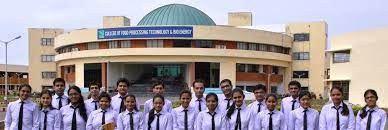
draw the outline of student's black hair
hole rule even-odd
[[[148,123],[147,121],[148,125],[148,130],[152,129],[151,128],[151,124],[153,121],[155,117],[155,113],[154,115],[155,109],[153,108],[149,111],[148,115],[149,119],[148,117]],[[163,102],[164,104],[165,100],[164,97],[162,95],[158,94],[157,94],[153,97],[153,101],[154,103],[155,99],[160,98]]]
[[[364,97],[366,101],[366,97],[368,93],[369,93],[375,96],[376,98],[376,100],[378,100],[378,96],[376,91],[372,89],[369,89],[364,92]],[[367,116],[367,112],[366,109],[367,105],[366,105],[360,110],[361,112],[360,116],[362,120],[364,118]]]
[[[267,92],[266,86],[262,84],[259,84],[255,86],[252,92],[254,93],[256,90],[264,90],[264,92]]]
[[[53,95],[52,92],[47,89],[43,89],[45,90],[42,90],[39,97],[41,98],[44,94],[48,94],[51,99]],[[40,104],[40,109],[44,108],[43,107],[43,104],[41,100],[40,102],[39,106]],[[49,105],[50,110],[54,109],[56,108],[52,107],[51,101]]]
[[[179,97],[181,98],[183,94],[187,93],[187,95],[188,93],[191,98],[192,94],[190,90],[184,89],[186,90],[182,90],[180,93],[180,96]]]
[[[128,97],[130,97],[134,98],[135,102],[135,107],[133,109],[138,112],[140,110],[137,108],[137,104],[135,95],[131,94],[128,94],[124,97],[124,101],[126,101]]]
[[[203,83],[201,84],[205,85],[204,81],[201,79],[196,79],[192,84],[193,89],[195,86],[194,87],[195,83]]]
[[[231,80],[229,79],[222,79],[224,80],[220,81],[220,86],[221,84],[226,82],[227,83],[232,87],[233,86]]]
[[[95,81],[91,81],[93,82],[90,82],[88,88],[89,86],[89,91],[91,88],[91,86],[98,86],[96,87],[100,90],[101,87],[100,84]]]
[[[289,82],[288,87],[293,86],[297,86],[300,90],[301,88],[301,84],[297,81],[294,80],[294,81]]]
[[[116,88],[119,84],[120,83],[125,83],[127,86],[128,88],[130,85],[130,84],[128,80],[129,79],[123,78],[119,78],[116,83]]]
[[[62,78],[55,78],[53,82],[53,86],[55,86],[55,83],[60,82],[62,82],[65,86],[65,80]]]
[[[303,96],[308,96],[311,100],[312,97],[309,91],[303,91],[299,93],[299,99],[300,101]]]
[[[230,106],[230,107],[227,111],[227,115],[226,113],[227,118],[231,119],[231,116],[234,112],[236,108],[235,104],[237,103],[233,102],[232,106]],[[235,88],[234,90],[233,88],[232,95],[235,93],[240,93],[243,97],[244,99],[245,97],[243,90],[240,88]]]
[[[214,97],[217,102],[217,106],[218,104],[218,98],[217,94],[216,94],[212,92],[210,93],[208,93],[205,98],[205,100],[206,100],[211,97]]]
[[[278,100],[278,96],[277,98],[276,94],[270,93],[271,94],[267,94],[265,100],[266,102],[269,98],[270,97],[274,97],[276,102]]]
[[[26,87],[29,88],[31,94],[32,91],[32,87],[28,84],[21,84],[18,90],[20,92],[22,88]]]
[[[164,89],[165,87],[165,86],[163,82],[159,80],[155,81],[152,83],[152,88],[154,88],[156,86],[161,85]]]
[[[341,112],[342,115],[347,116],[349,115],[349,111],[348,106],[343,102],[345,101],[341,101],[343,106],[343,110]],[[340,92],[343,97],[343,89],[342,88],[337,86],[333,86],[330,91],[332,94],[332,91],[336,89],[336,90],[340,91]]]
[[[101,94],[100,92],[99,98],[98,96],[99,101],[103,98],[107,98],[110,104],[111,102],[111,96],[106,92],[102,92]]]
[[[70,86],[67,93],[71,92],[69,91],[73,89],[76,90],[79,94],[80,96],[78,102],[77,100],[79,111],[79,112],[81,116],[84,120],[85,122],[87,121],[87,117],[85,105],[84,103],[82,94],[80,88],[76,86]],[[71,101],[69,100],[68,100],[69,102]]]

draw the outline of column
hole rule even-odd
[[[84,88],[84,63],[76,63],[75,66],[75,85],[82,88],[83,86]]]
[[[108,63],[104,62],[102,63],[101,64],[101,87],[104,87],[106,92],[107,90],[107,64]]]
[[[232,61],[226,61],[224,62],[220,62],[220,81],[222,81],[224,79],[230,79],[232,81],[233,87],[234,88],[235,88],[236,82],[236,62]]]
[[[191,87],[190,85],[195,81],[195,62],[191,62],[193,63],[189,63],[188,66],[188,74],[189,72],[188,76],[189,76],[188,86]]]

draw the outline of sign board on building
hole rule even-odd
[[[192,38],[193,36],[193,27],[191,26],[153,26],[151,27],[130,27],[112,28],[108,28],[98,29],[97,31],[97,35],[98,39],[112,39],[131,38],[157,38],[161,37],[176,38]]]

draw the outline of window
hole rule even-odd
[[[226,49],[226,45],[222,44],[218,44],[220,45],[215,45],[215,48],[218,49]]]
[[[44,46],[52,46],[54,42],[54,38],[41,38],[41,45]]]
[[[293,60],[309,60],[309,52],[294,52],[293,55]]]
[[[276,94],[277,92],[277,88],[278,90],[277,86],[271,86],[271,93],[272,93]]]
[[[109,41],[108,43],[108,47],[111,48],[118,48],[118,42],[116,41]]]
[[[349,62],[350,60],[350,50],[344,50],[346,51],[342,51],[334,52],[333,57],[333,63],[342,63]]]
[[[268,45],[263,44],[259,44],[259,51],[268,51]]]
[[[249,43],[251,44],[248,44],[248,50],[258,50],[257,44],[253,43]]]
[[[236,66],[237,72],[245,72],[245,64],[237,64]]]
[[[213,48],[212,43],[212,41],[206,40],[199,40],[197,41],[196,42],[196,48]]]
[[[49,79],[56,78],[56,72],[42,72],[42,78],[45,79]]]
[[[147,48],[163,48],[163,40],[147,40]]]
[[[248,47],[247,43],[238,42],[237,45],[237,49],[246,50],[248,50]]]
[[[87,49],[90,50],[99,49],[99,43],[88,43],[87,45]]]
[[[272,52],[276,52],[276,46],[270,46],[270,50],[268,51]]]
[[[251,72],[258,73],[259,71],[259,65],[249,64],[247,64],[247,72]]]
[[[121,48],[131,48],[131,41],[129,40],[125,40],[127,41],[121,41]]]
[[[308,92],[309,91],[309,87],[307,86],[302,86],[301,89],[301,91],[307,91]]]
[[[55,59],[55,55],[41,55],[41,62],[53,62]]]
[[[289,50],[291,49],[287,48],[283,48],[283,54],[289,54]]]
[[[343,89],[344,100],[349,100],[349,82],[351,81],[333,81],[332,86],[335,87],[333,86],[340,87]]]
[[[296,33],[298,34],[294,34],[294,41],[309,41],[309,33]]]
[[[272,73],[275,74],[279,74],[279,67],[275,66],[272,66]]]
[[[307,71],[293,71],[293,78],[309,78],[309,72]]]

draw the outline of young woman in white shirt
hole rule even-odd
[[[291,112],[289,118],[290,121],[288,123],[288,130],[315,130],[319,129],[319,114],[317,110],[311,108],[310,102],[311,98],[311,96],[310,92],[306,91],[301,91],[298,98],[299,99],[300,107],[292,111]]]
[[[136,97],[133,95],[126,95],[124,99],[124,103],[126,107],[126,110],[123,112],[119,114],[117,121],[117,130],[142,130],[143,126],[144,119],[143,116],[144,116],[143,113],[138,110],[137,106]]]
[[[61,120],[60,111],[52,106],[52,94],[48,89],[47,91],[46,89],[42,91],[40,95],[40,124],[39,129],[42,130],[60,130]]]
[[[173,118],[172,114],[167,112],[168,111],[163,110],[163,106],[165,105],[165,99],[162,95],[158,94],[156,94],[153,98],[152,100],[153,104],[153,108],[145,115],[144,126],[144,130],[173,130]]]
[[[111,124],[116,125],[116,121],[117,119],[118,113],[112,109],[111,109],[110,105],[111,101],[111,98],[109,94],[105,92],[102,92],[99,97],[98,99],[99,101],[99,109],[96,110],[91,112],[88,118],[86,125],[86,129],[89,130],[98,130],[102,129],[102,126],[106,124],[113,123]]]
[[[173,109],[172,112],[173,117],[174,121],[174,126],[173,124],[174,130],[193,130],[194,128],[194,123],[198,112],[196,112],[195,108],[192,106],[190,106],[191,96],[191,91],[187,90],[182,90],[184,91],[181,91],[179,100],[181,105],[178,107]]]
[[[206,102],[207,109],[199,113],[195,122],[194,129],[197,130],[220,130],[221,128],[221,124],[222,114],[220,110],[218,108],[218,96],[214,93],[208,93],[205,98]]]
[[[378,99],[378,96],[376,91],[372,89],[369,89],[365,91],[364,95],[364,99],[366,103],[366,104],[358,113],[356,117],[356,130],[385,130],[385,126],[387,117],[387,115],[385,111],[378,107],[376,103]]]
[[[60,109],[61,116],[62,118],[61,125],[61,129],[64,130],[86,130],[87,114],[86,108],[84,103],[83,96],[82,96],[80,88],[76,86],[70,86],[68,90],[69,99],[70,103],[68,105],[64,106]]]
[[[276,95],[274,94],[268,94],[265,99],[267,107],[267,110],[262,111],[256,115],[253,121],[256,124],[254,125],[250,125],[254,128],[251,129],[258,130],[287,130],[287,123],[284,117],[283,113],[277,110],[276,107],[278,103],[278,99]]]

